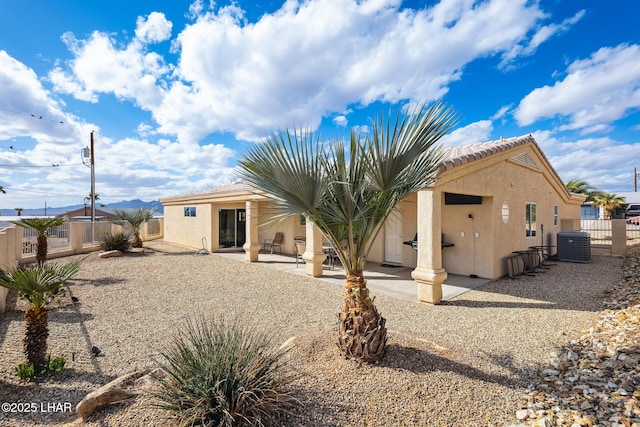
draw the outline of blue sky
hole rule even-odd
[[[366,131],[376,114],[417,101],[444,100],[460,115],[459,127],[442,142],[449,147],[532,133],[563,180],[583,179],[605,192],[633,191],[633,166],[640,166],[640,31],[636,30],[640,4],[635,0],[590,1],[580,0],[450,0],[446,1],[350,0],[195,2],[173,0],[149,1],[3,0],[0,15],[0,183],[8,193],[0,196],[0,210],[81,204],[90,191],[90,173],[79,155],[94,130],[96,163],[96,190],[103,204],[133,198],[152,200],[234,182],[234,171],[246,148],[277,129],[303,125],[317,129],[326,137],[347,137],[352,128]]]

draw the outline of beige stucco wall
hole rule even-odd
[[[494,279],[506,274],[506,257],[516,250],[525,250],[530,246],[542,244],[542,236],[546,245],[555,245],[557,232],[561,231],[560,222],[563,218],[570,219],[580,218],[581,199],[570,197],[563,185],[552,171],[546,167],[547,163],[532,146],[526,145],[518,149],[496,154],[463,168],[456,168],[442,174],[436,187],[443,192],[483,196],[482,205],[447,205],[443,205],[443,234],[456,246],[443,250],[443,266],[448,272],[456,274],[475,274],[479,276]],[[526,237],[526,202],[536,203],[537,216],[536,223],[537,232],[535,237]],[[511,161],[514,156],[526,152],[533,158],[539,170]],[[509,210],[508,220],[504,222],[502,216],[502,207],[506,200]],[[558,206],[558,218],[554,224],[554,206]],[[544,234],[540,231],[544,224]],[[472,213],[473,219],[467,217]]]
[[[219,209],[246,209],[246,203],[242,201],[214,201],[216,202],[200,203],[168,204],[164,206],[164,237],[166,241],[197,249],[203,248],[203,236],[206,240],[206,249],[210,251],[215,252],[219,250]],[[280,231],[284,233],[284,238],[281,252],[291,254],[295,253],[294,242],[294,236],[305,234],[305,226],[300,224],[300,217],[296,216],[283,221],[268,223],[269,217],[261,211],[268,212],[266,202],[260,202],[259,207],[260,212],[259,241],[261,245],[265,239],[273,239],[275,233]],[[184,217],[184,209],[187,205],[196,207],[196,217]]]
[[[197,249],[201,249],[203,245],[202,241],[203,237],[207,240],[206,250],[212,250],[213,246],[211,216],[211,204],[186,204],[184,205],[172,205],[164,206],[164,238],[166,241]],[[196,217],[184,217],[184,209],[187,206],[196,206]],[[216,246],[217,244],[217,234],[216,236]]]
[[[516,250],[524,250],[533,245],[541,245],[543,236],[545,245],[556,245],[556,235],[561,229],[561,221],[579,219],[582,198],[568,194],[564,185],[534,144],[526,144],[454,167],[441,173],[434,189],[442,197],[441,225],[444,241],[455,246],[442,249],[443,268],[450,274],[475,275],[493,280],[506,274],[506,257]],[[206,237],[209,251],[218,251],[218,210],[222,208],[246,208],[245,200],[256,200],[256,194],[238,192],[225,195],[213,195],[204,203],[195,203],[198,199],[173,200],[165,204],[164,240],[196,248],[202,248],[202,237]],[[259,207],[260,226],[258,234],[260,245],[266,239],[271,239],[278,230],[284,232],[283,253],[295,253],[293,237],[306,234],[298,216],[280,222],[266,224],[270,218],[267,200],[262,198]],[[417,230],[417,194],[412,194],[399,204],[402,220],[402,241],[412,240]],[[445,205],[444,192],[482,196],[482,205]],[[527,202],[537,203],[537,236],[527,237],[525,231],[525,208]],[[369,261],[380,263],[385,261],[385,231],[383,225],[369,254]],[[402,245],[402,266],[416,267],[417,254],[409,245]],[[184,206],[196,206],[197,218],[184,217]],[[526,154],[533,163],[528,165],[513,160],[514,156]],[[503,222],[502,209],[504,201],[508,204],[509,218]],[[554,223],[554,206],[558,206],[557,223]],[[544,224],[544,233],[540,232]]]

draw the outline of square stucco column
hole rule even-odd
[[[326,257],[322,249],[322,245],[323,237],[321,231],[311,221],[307,219],[306,224],[306,249],[302,256],[302,257],[305,262],[306,274],[315,277],[320,277],[323,273],[323,263]]]
[[[442,266],[441,231],[441,191],[430,189],[418,191],[417,200],[417,233],[418,237],[417,266],[411,275],[417,283],[419,301],[436,304],[442,299],[442,284],[448,275]]]
[[[259,203],[255,201],[246,201],[246,221],[245,225],[246,231],[245,244],[242,246],[245,251],[245,258],[247,262],[258,262],[258,255],[261,248],[258,233],[258,225]]]

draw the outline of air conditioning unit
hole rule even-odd
[[[586,263],[590,262],[591,254],[591,250],[590,237],[589,233],[583,232],[560,232],[557,236],[557,257],[559,261],[573,262]]]

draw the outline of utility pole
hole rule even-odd
[[[634,167],[634,192],[637,192],[637,179],[638,175],[637,173],[637,169],[638,168]]]
[[[93,131],[91,131],[90,136],[90,147],[86,147],[81,150],[81,155],[84,166],[90,167],[91,175],[91,190],[90,194],[91,202],[91,234],[92,242],[95,242],[95,167],[94,142]],[[86,215],[86,202],[87,198],[85,196],[85,217]]]
[[[90,138],[90,156],[91,178],[91,223],[92,243],[95,242],[95,167],[94,144],[94,138],[93,131],[91,131]]]

